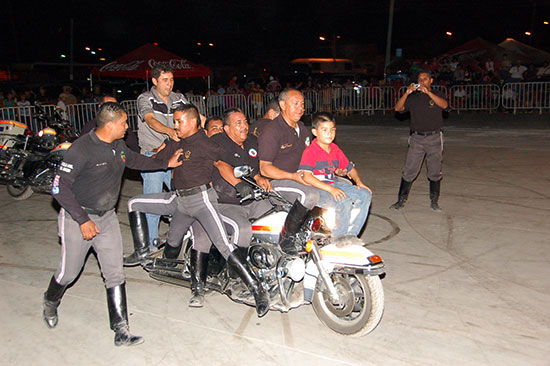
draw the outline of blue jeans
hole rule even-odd
[[[173,170],[169,169],[165,171],[143,172],[141,174],[143,181],[143,194],[155,193],[159,193],[163,192],[163,184],[165,184],[169,191],[171,187],[172,171]],[[158,231],[160,219],[160,215],[152,214],[146,214],[147,223],[150,241],[150,248],[153,249],[153,240],[159,237]],[[151,152],[147,152],[143,154],[150,157],[155,154]]]
[[[331,194],[323,190],[319,190],[320,194],[320,199],[316,206],[323,208],[335,208],[336,227],[331,231],[333,236],[350,235],[358,236],[368,216],[372,195],[370,191],[366,189],[358,189],[357,186],[336,182],[331,185],[345,192],[346,198],[340,201],[336,201]],[[352,212],[355,208],[357,213],[352,220]]]

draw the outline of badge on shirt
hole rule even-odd
[[[126,160],[126,155],[124,151],[121,151],[120,156],[121,154],[121,159],[125,164]]]
[[[311,142],[310,139],[309,135],[307,138],[306,136],[305,145],[308,146],[309,146]]]
[[[257,157],[258,153],[257,152],[254,148],[250,148],[248,152],[249,156],[254,157],[254,158]]]
[[[53,181],[52,186],[52,194],[55,195],[59,193],[59,179],[60,179],[59,175],[56,175]]]
[[[191,153],[192,152],[188,150],[184,152],[184,160],[189,160]]]
[[[293,146],[293,144],[283,144],[285,145],[281,145],[280,149],[283,150],[289,148]]]
[[[430,108],[433,107],[434,107],[435,103],[431,98],[429,101]]]

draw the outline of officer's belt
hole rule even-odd
[[[423,131],[425,132],[420,131],[410,130],[410,135],[413,135],[428,136],[440,133],[440,130],[432,131]]]
[[[102,210],[97,210],[85,207],[82,207],[86,213],[93,215],[100,216],[100,217],[102,216],[110,210],[100,211]]]
[[[188,196],[196,194],[202,192],[200,191],[205,191],[213,187],[210,185],[212,184],[208,183],[202,185],[187,189],[183,189],[175,190],[176,194],[181,197],[182,196]]]

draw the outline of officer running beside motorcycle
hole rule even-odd
[[[164,250],[164,257],[168,259],[176,259],[181,249],[183,237],[193,222],[198,221],[218,250],[231,267],[247,286],[255,299],[258,317],[265,315],[269,309],[269,297],[251,270],[234,252],[235,246],[228,241],[226,231],[218,210],[217,195],[211,184],[214,168],[218,168],[224,177],[234,176],[231,166],[223,161],[221,149],[216,143],[210,140],[200,126],[199,112],[194,105],[177,106],[174,112],[175,127],[179,141],[168,140],[162,150],[157,153],[157,158],[164,158],[180,148],[184,151],[182,157],[183,164],[174,171],[172,183],[173,191],[167,193],[147,194],[134,197],[128,201],[128,209],[135,250],[131,256],[145,258],[148,252],[148,235],[145,212],[161,215],[173,215]]]
[[[84,265],[88,251],[92,246],[96,253],[105,283],[111,330],[115,331],[114,342],[116,346],[124,345],[128,346],[143,343],[142,337],[132,335],[129,331],[125,285],[125,276],[123,270],[122,241],[118,219],[115,210],[120,191],[122,175],[126,167],[139,170],[152,169],[165,169],[182,165],[178,161],[181,151],[174,151],[171,157],[167,155],[165,160],[148,158],[130,150],[122,140],[128,127],[126,111],[119,103],[107,102],[102,105],[98,114],[96,129],[76,140],[68,150],[53,182],[52,194],[62,207],[58,217],[59,233],[61,238],[62,258],[58,268],[51,280],[43,301],[43,318],[49,328],[55,328],[58,322],[57,308],[66,289],[79,275]]]

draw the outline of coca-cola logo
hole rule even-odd
[[[193,69],[191,68],[193,68],[189,63],[188,65],[187,60],[183,59],[171,59],[167,61],[158,61],[153,59],[149,59],[148,64],[151,69],[157,65],[166,65],[170,67],[175,70]]]
[[[115,61],[108,64],[100,68],[100,71],[133,71],[138,69],[140,65],[145,61],[143,60],[136,60],[129,63],[124,64],[120,64]]]

